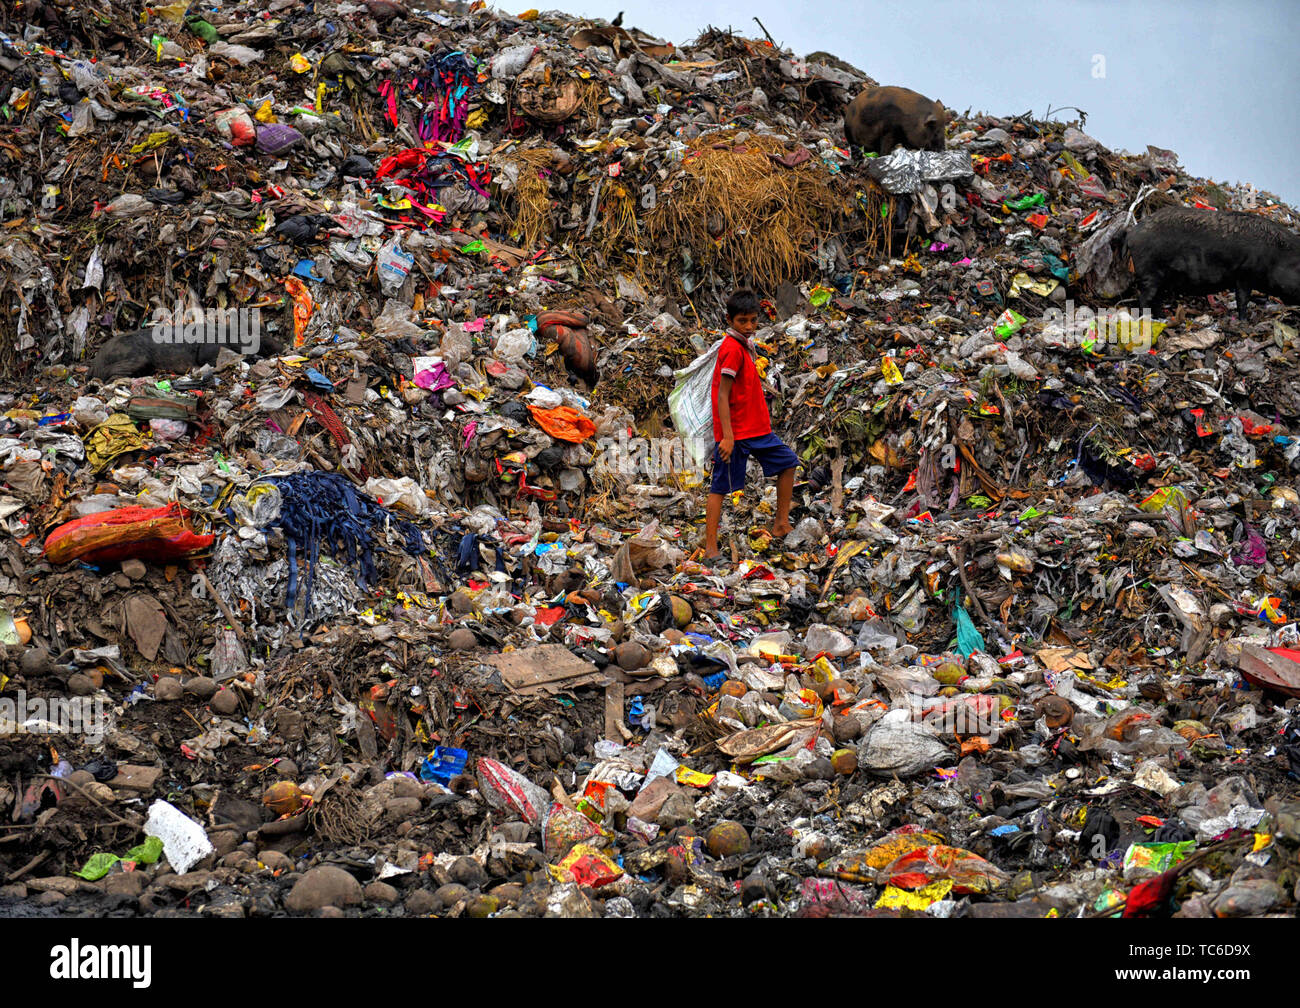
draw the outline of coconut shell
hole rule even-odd
[[[618,645],[615,649],[615,660],[621,668],[627,671],[634,671],[642,668],[649,664],[652,656],[644,646],[636,642],[625,642]]]
[[[694,609],[689,601],[677,595],[669,595],[669,602],[672,612],[672,619],[678,629],[684,629],[694,620]]]
[[[290,781],[279,781],[268,788],[262,797],[262,803],[278,816],[295,814],[304,805],[305,797],[299,786]]]

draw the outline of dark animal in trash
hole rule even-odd
[[[268,333],[241,332],[234,326],[223,331],[215,327],[203,333],[204,339],[190,342],[174,339],[157,339],[158,333],[151,327],[115,335],[97,352],[90,365],[89,377],[103,380],[119,377],[136,377],[162,373],[183,374],[198,366],[215,363],[222,347],[251,356],[275,356],[285,349],[280,341]]]
[[[1244,319],[1252,290],[1278,297],[1289,304],[1300,305],[1300,235],[1273,221],[1256,214],[1170,206],[1151,214],[1125,234],[1120,248],[1133,274],[1142,311],[1156,310],[1164,293],[1207,294],[1229,289],[1236,292],[1238,317]]]
[[[844,118],[845,133],[850,146],[885,155],[897,147],[935,151],[944,151],[944,131],[947,113],[942,103],[925,97],[910,89],[887,86],[870,89],[858,95],[847,107]]]

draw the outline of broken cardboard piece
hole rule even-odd
[[[1090,670],[1096,667],[1087,652],[1079,648],[1071,647],[1052,647],[1038,650],[1035,655],[1041,661],[1053,672],[1064,672],[1076,669]]]
[[[506,652],[489,657],[485,661],[500,670],[502,681],[517,694],[553,694],[583,686],[606,686],[609,679],[593,664],[577,657],[563,644],[543,644],[520,651]]]
[[[124,609],[126,629],[141,655],[147,661],[155,661],[168,625],[167,617],[160,603],[150,595],[141,593],[132,596],[126,601]]]
[[[802,733],[814,730],[821,724],[817,719],[802,719],[763,726],[738,732],[718,742],[716,747],[739,764],[749,763],[790,744]]]
[[[620,681],[611,681],[606,687],[604,714],[604,737],[611,740],[617,740],[628,735],[623,723],[625,697],[624,684]]]
[[[119,764],[117,776],[108,782],[110,787],[116,790],[124,790],[142,793],[152,793],[163,772],[161,768],[126,764]]]

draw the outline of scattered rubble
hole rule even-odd
[[[1295,231],[1296,211],[1265,194],[1187,176],[1171,152],[1113,153],[1075,123],[950,115],[942,148],[867,157],[845,145],[843,108],[873,80],[826,54],[795,55],[715,28],[684,46],[554,12],[277,0],[211,8],[35,5],[28,23],[0,20],[0,197],[3,201],[0,552],[0,913],[625,917],[694,915],[1241,916],[1294,912],[1300,758],[1298,594],[1297,308],[1258,294],[1239,319],[1227,291],[1165,300],[1158,318],[1110,317],[1116,298],[1131,306],[1125,229],[1168,206],[1247,212]],[[723,528],[729,563],[702,565],[703,478],[669,408],[678,373],[710,345],[726,292],[746,280],[765,296],[761,344],[775,425],[802,458],[790,537],[771,540],[774,488],[754,482]]]

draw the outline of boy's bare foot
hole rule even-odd
[[[790,534],[793,530],[793,526],[789,521],[778,524],[774,524],[772,531],[773,538],[782,538]]]

